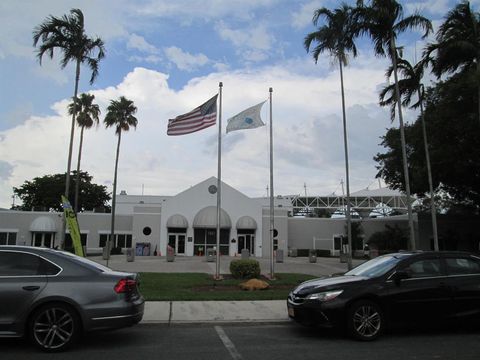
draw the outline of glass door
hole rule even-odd
[[[168,245],[174,249],[175,256],[176,255],[185,255],[185,243],[186,235],[184,234],[169,234],[168,237]]]

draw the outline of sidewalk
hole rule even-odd
[[[192,323],[196,324],[209,323],[240,323],[245,322],[276,323],[289,321],[285,300],[257,301],[152,301],[146,302],[144,315],[142,323],[183,324]],[[215,274],[216,268],[216,262],[207,262],[205,257],[186,257],[176,256],[174,262],[167,262],[165,257],[143,256],[136,256],[133,262],[127,262],[126,255],[112,255],[108,265],[113,270],[132,272],[161,272],[172,273],[195,272]],[[313,275],[318,277],[347,271],[347,265],[336,258],[317,258],[317,262],[311,264],[307,257],[286,257],[282,263],[274,263],[274,273],[300,273]],[[220,274],[230,274],[229,267],[231,261],[240,258],[236,257],[220,256]],[[270,274],[270,260],[263,258],[253,258],[259,261],[262,274]],[[106,261],[100,256],[89,257],[88,258],[106,266]],[[353,265],[355,266],[363,262],[364,260],[353,259]]]
[[[190,323],[202,324],[207,323],[230,323],[255,322],[262,323],[285,322],[289,320],[287,313],[286,300],[273,300],[271,301],[218,301],[158,302],[154,301],[150,302],[146,302],[144,316],[141,323],[185,324]]]

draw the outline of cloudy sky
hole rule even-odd
[[[225,134],[226,119],[249,107],[267,99],[269,86],[273,88],[274,160],[275,194],[303,194],[305,183],[309,194],[341,193],[341,180],[345,179],[339,77],[338,68],[326,54],[316,64],[302,46],[305,35],[314,30],[311,20],[314,9],[321,7],[336,8],[340,0],[143,0],[139,1],[67,0],[5,0],[0,3],[0,87],[2,102],[0,109],[0,207],[10,207],[14,188],[35,177],[66,171],[70,119],[65,112],[74,90],[74,67],[59,68],[60,53],[56,53],[53,60],[45,57],[40,67],[32,42],[32,30],[50,15],[61,16],[73,8],[80,8],[84,14],[87,35],[102,37],[106,46],[106,58],[101,62],[99,76],[93,85],[89,85],[90,71],[83,66],[79,91],[93,93],[102,111],[102,120],[110,100],[123,96],[134,101],[137,108],[138,128],[122,136],[117,190],[126,190],[128,194],[173,195],[217,173],[217,129],[213,127],[190,135],[170,137],[165,134],[168,119],[191,110],[217,93],[219,82],[223,82],[222,180],[252,197],[265,196],[269,177],[268,127]],[[367,38],[358,40],[360,53],[345,71],[352,191],[378,187],[373,156],[381,150],[380,138],[391,125],[388,111],[378,107],[378,91],[387,83],[383,74],[389,62],[374,56]],[[94,177],[93,182],[112,188],[116,141],[114,129],[105,129],[103,123],[85,133],[82,168]],[[450,0],[403,1],[406,15],[418,10],[438,27],[445,14],[458,2]],[[399,43],[405,47],[405,56],[412,62],[419,56],[423,44],[417,32],[400,37]],[[268,105],[261,110],[264,121],[269,120]],[[73,157],[77,156],[78,136],[76,136]],[[413,119],[416,114],[407,112],[407,119]],[[480,0],[473,0],[472,5],[478,7]]]

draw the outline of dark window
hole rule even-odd
[[[99,247],[103,247],[102,248],[106,246],[106,243],[108,239],[109,235],[107,234],[100,234],[99,239]]]
[[[146,226],[148,227],[144,227],[143,230],[143,234],[147,236],[149,236],[150,235],[152,231],[150,227]]]
[[[65,248],[73,248],[73,244],[72,239],[70,233],[66,233],[65,236]],[[86,246],[87,244],[87,235],[86,233],[82,233],[80,234],[81,238],[81,242],[82,246]]]
[[[412,278],[432,277],[441,276],[441,272],[440,261],[439,259],[424,259],[418,260],[413,262],[404,269],[409,275]]]
[[[16,252],[9,252],[5,251],[0,253],[0,276],[25,276],[48,275],[52,275],[57,274],[60,270],[58,267],[47,261],[35,255]]]
[[[187,232],[187,229],[185,228],[175,228],[169,227],[167,228],[169,233],[182,233],[182,234]]]
[[[480,260],[475,261],[474,259],[468,258],[447,258],[446,260],[448,275],[459,275],[476,274],[480,274]]]
[[[13,232],[0,232],[0,245],[15,245],[16,243],[16,237],[17,233]]]

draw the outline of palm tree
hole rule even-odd
[[[430,196],[430,202],[432,221],[432,227],[435,251],[439,250],[438,236],[436,216],[436,208],[434,198],[434,194],[431,167],[428,140],[425,121],[425,117],[423,104],[425,99],[425,94],[424,87],[421,81],[423,77],[424,71],[429,60],[428,58],[424,59],[413,66],[406,60],[398,57],[397,68],[403,78],[398,81],[398,85],[401,97],[403,98],[402,105],[414,108],[420,108],[420,113],[426,162]],[[388,85],[380,92],[380,106],[391,106],[391,117],[393,122],[395,116],[395,109],[396,105],[395,89],[395,85]],[[390,66],[386,73],[387,78],[391,78],[393,71],[393,66]],[[415,93],[417,94],[417,102],[411,105],[412,98]]]
[[[75,188],[75,213],[78,213],[79,195],[80,171],[81,158],[83,143],[84,128],[90,129],[94,124],[98,125],[99,121],[100,109],[98,105],[93,103],[95,96],[93,95],[83,93],[77,99],[77,101],[74,100],[68,107],[68,111],[70,115],[77,114],[76,120],[81,129],[80,138],[77,166]]]
[[[122,96],[117,100],[111,100],[110,104],[107,108],[107,113],[104,120],[106,128],[114,126],[118,139],[116,153],[113,188],[112,201],[111,234],[107,242],[107,267],[108,265],[108,260],[110,256],[110,244],[114,239],[115,212],[116,200],[117,175],[119,155],[122,131],[129,131],[131,127],[136,128],[138,121],[134,114],[136,113],[137,109],[133,102]]]
[[[396,39],[399,34],[409,29],[421,28],[424,30],[423,39],[432,31],[432,26],[430,20],[416,13],[407,17],[403,17],[403,6],[394,0],[372,0],[370,6],[364,6],[362,5],[357,8],[357,13],[360,29],[359,33],[368,35],[371,39],[374,45],[374,51],[377,56],[387,56],[392,60],[395,90],[395,96],[398,109],[398,113],[400,128],[402,153],[403,167],[407,200],[408,218],[410,234],[410,245],[412,250],[416,250],[415,236],[412,210],[407,158],[403,116],[401,107],[400,92],[398,84],[397,63],[397,50]]]
[[[339,63],[342,106],[344,148],[346,179],[347,205],[346,215],[347,221],[347,232],[349,253],[347,258],[348,260],[348,269],[352,269],[352,241],[351,218],[350,188],[349,179],[349,165],[345,101],[343,71],[343,67],[348,64],[348,52],[357,57],[357,50],[354,41],[355,34],[352,13],[353,9],[344,4],[339,8],[331,11],[326,8],[317,9],[314,13],[312,22],[317,28],[320,18],[325,18],[326,24],[318,28],[318,30],[307,35],[304,40],[304,45],[308,53],[313,42],[317,44],[312,51],[316,64],[321,53],[327,52]]]
[[[432,72],[439,78],[445,74],[456,72],[458,70],[471,73],[479,84],[478,89],[479,106],[478,111],[480,121],[480,80],[480,14],[473,11],[470,5],[469,1],[462,1],[453,8],[446,16],[436,35],[437,43],[429,44],[426,49],[427,54],[435,53],[432,63]]]
[[[35,47],[40,43],[37,54],[40,64],[42,63],[42,59],[45,54],[53,59],[55,49],[60,51],[64,54],[61,60],[61,67],[65,68],[70,62],[74,62],[76,67],[74,94],[73,99],[77,98],[81,64],[87,64],[91,71],[90,85],[93,83],[98,74],[98,68],[100,60],[105,56],[104,42],[99,38],[91,39],[85,33],[83,12],[79,9],[72,9],[69,15],[64,15],[60,18],[55,17],[50,15],[45,21],[34,29],[33,34],[33,43]],[[76,112],[72,116],[69,147],[66,178],[65,193],[65,197],[69,197],[70,176],[73,144]],[[64,247],[65,220],[63,222],[63,229],[61,235],[61,247]]]

